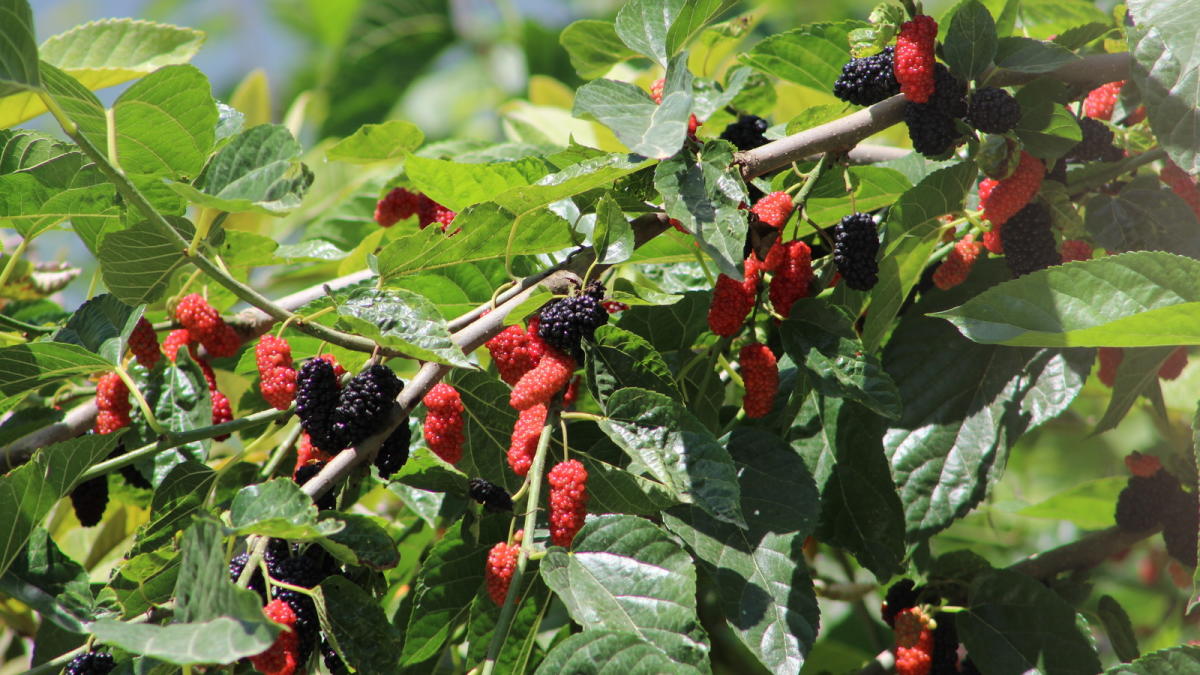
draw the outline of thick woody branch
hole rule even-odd
[[[62,420],[41,428],[15,440],[0,451],[4,472],[28,461],[34,452],[43,447],[79,436],[92,427],[98,411],[92,399],[68,411]]]

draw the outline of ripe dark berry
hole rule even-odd
[[[552,545],[569,547],[576,533],[582,528],[585,519],[588,497],[586,484],[588,477],[585,467],[577,460],[567,460],[556,465],[546,476],[551,488],[549,500],[550,504],[550,531]]]
[[[405,464],[409,456],[409,449],[411,437],[411,432],[407,418],[387,437],[375,458],[374,463],[383,479],[388,479]]]
[[[593,340],[595,329],[608,323],[608,313],[601,303],[604,291],[602,286],[592,285],[584,292],[549,302],[539,313],[539,321],[538,334],[545,343],[573,356],[577,360],[582,360],[581,340]]]
[[[480,478],[471,478],[468,483],[469,495],[474,501],[484,505],[487,512],[495,512],[512,511],[513,503],[510,494],[502,487]]]
[[[919,608],[910,608],[899,613],[895,620],[895,672],[899,675],[928,675],[931,669],[934,646],[934,634],[928,627],[928,623]]]
[[[305,484],[320,472],[326,466],[327,462],[321,461],[306,464],[297,468],[294,474],[294,479],[297,485],[303,486]],[[336,508],[336,496],[332,490],[330,490],[317,500],[316,504],[319,510],[331,510]]]
[[[528,332],[519,325],[510,325],[485,344],[500,375],[501,379],[511,386],[516,384],[524,374],[538,364],[544,351],[544,343],[532,326]]]
[[[971,97],[967,121],[973,128],[986,133],[1004,133],[1014,129],[1021,117],[1021,107],[1015,98],[1002,89],[994,87],[987,87],[976,90]]]
[[[1032,201],[1009,219],[1000,233],[1007,265],[1015,276],[1020,276],[1059,264],[1060,260],[1052,230],[1052,217],[1048,208],[1040,203]]]
[[[745,392],[743,407],[747,418],[761,418],[770,413],[779,384],[779,375],[776,357],[767,345],[755,342],[742,347],[739,353],[739,361]]]
[[[333,366],[326,360],[318,358],[307,361],[298,371],[296,386],[296,412],[303,428],[310,437],[313,445],[324,452],[337,453],[346,446],[332,431],[333,414],[338,405],[339,397],[339,387]]]
[[[327,641],[323,639],[320,646],[323,662],[327,670],[333,675],[349,675],[349,671],[346,665],[341,659],[332,645]]]
[[[938,29],[936,21],[926,15],[917,15],[913,20],[904,22],[898,35],[894,53],[894,75],[902,91],[910,101],[924,104],[935,91],[935,60],[934,50]]]
[[[519,531],[515,537],[515,543],[511,545],[505,542],[499,542],[490,550],[485,569],[485,579],[487,591],[489,596],[497,606],[502,606],[507,595],[512,578],[517,566],[517,561],[520,551],[520,541],[522,537],[523,531]]]
[[[834,85],[833,94],[840,99],[858,105],[868,106],[900,93],[900,85],[895,78],[894,69],[894,48],[890,46],[879,53],[871,56],[853,59],[844,65],[841,74]]]
[[[529,471],[548,412],[546,404],[537,404],[519,412],[511,437],[510,446],[507,452],[507,460],[510,467],[517,476],[525,476]]]
[[[769,142],[763,133],[768,129],[768,123],[765,119],[752,115],[743,114],[739,116],[738,120],[727,125],[719,137],[730,142],[739,150],[744,151],[759,147]]]
[[[295,627],[298,639],[299,664],[305,663],[316,644],[320,628],[315,606],[311,598],[303,593],[275,586],[272,590],[272,598],[286,602],[296,616]],[[313,558],[308,555],[301,556],[275,556],[268,559],[268,570],[272,578],[298,587],[311,588],[317,585],[328,575],[328,571]]]
[[[933,282],[939,289],[946,290],[964,282],[968,276],[982,248],[981,244],[975,241],[973,234],[968,234],[958,241],[935,271],[933,277]]]
[[[940,112],[953,118],[963,118],[968,114],[967,91],[967,83],[954,76],[944,64],[937,63],[935,67],[935,90],[926,103],[932,106]]]
[[[834,244],[833,259],[838,271],[844,278],[849,288],[864,291],[869,290],[878,282],[878,265],[876,258],[878,252],[879,242],[875,224],[871,216],[861,212],[844,216],[834,230]]]
[[[758,217],[760,221],[775,228],[782,228],[792,212],[793,206],[791,195],[782,191],[777,191],[764,196],[755,203],[751,210]]]
[[[1166,507],[1162,515],[1163,529],[1162,535],[1168,554],[1182,564],[1193,568],[1197,566],[1197,534],[1200,529],[1200,507],[1195,493],[1187,493],[1179,490],[1166,499]]]
[[[65,667],[64,675],[107,675],[116,667],[112,654],[105,652],[89,651],[73,658]]]
[[[263,336],[255,347],[256,363],[260,377],[260,389],[265,401],[277,410],[286,410],[291,404],[295,397],[296,372],[293,366],[290,346],[286,340],[268,334]]]
[[[776,313],[786,318],[790,315],[791,307],[796,300],[807,296],[814,276],[811,263],[811,250],[807,244],[799,240],[794,240],[786,243],[775,242],[770,250],[764,263],[765,268],[774,270],[769,287],[768,295]]]
[[[85,481],[77,485],[70,493],[70,499],[77,518],[84,527],[92,527],[101,521],[108,502],[109,492],[107,477],[103,475]]]
[[[349,380],[341,392],[332,416],[331,434],[342,447],[353,446],[375,433],[386,419],[403,384],[389,367],[376,363]]]
[[[267,650],[248,658],[255,668],[266,675],[293,675],[303,662],[300,657],[298,632],[294,629],[297,618],[291,607],[282,600],[276,599],[266,605],[263,610],[268,618],[285,626],[277,636],[273,644]]]
[[[129,348],[139,364],[148,369],[152,369],[160,359],[162,355],[155,331],[150,323],[143,316],[137,323],[129,338]]]
[[[933,643],[931,675],[958,675],[958,650],[959,642],[954,617],[950,614],[942,612],[937,614],[934,618],[937,625],[933,632]]]
[[[423,427],[423,434],[429,448],[442,459],[451,464],[457,463],[463,456],[463,406],[459,392],[453,387],[443,382],[439,382],[423,397],[423,402],[427,409]]]
[[[541,404],[548,404],[555,395],[567,386],[576,368],[576,362],[572,357],[552,347],[548,347],[536,367],[525,374],[514,387],[510,396],[510,406],[519,411]]]
[[[962,138],[953,118],[939,110],[931,104],[918,104],[910,102],[905,105],[904,118],[914,150],[927,157],[941,157],[953,150]]]
[[[1147,478],[1152,477],[1163,468],[1160,460],[1157,456],[1150,454],[1145,454],[1137,451],[1133,451],[1124,458],[1124,462],[1127,468],[1133,476],[1138,476]]]
[[[887,590],[881,612],[882,618],[887,625],[894,627],[895,623],[895,617],[901,612],[915,606],[918,596],[918,590],[911,579],[902,579]]]
[[[1038,192],[1045,175],[1045,167],[1042,161],[1023,150],[1017,167],[1009,177],[999,181],[984,178],[979,187],[980,206],[983,211],[983,217],[991,223],[994,229],[1000,228],[1015,214],[1031,201]],[[992,250],[993,254],[1001,252]]]
[[[1118,527],[1126,531],[1139,532],[1151,529],[1161,524],[1166,513],[1172,503],[1173,497],[1182,493],[1178,480],[1168,472],[1161,469],[1149,477],[1131,476],[1118,498],[1115,514],[1115,519]]]
[[[1082,135],[1082,139],[1069,153],[1069,159],[1084,161],[1120,161],[1124,156],[1124,152],[1114,145],[1114,133],[1104,123],[1089,117],[1085,117],[1078,120]]]

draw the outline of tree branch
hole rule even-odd
[[[0,451],[0,458],[6,471],[27,462],[36,450],[81,435],[93,426],[98,411],[92,399],[67,412],[62,420],[36,430],[15,440]]]

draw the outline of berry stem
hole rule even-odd
[[[487,655],[480,671],[480,675],[492,675],[500,650],[506,638],[511,622],[516,610],[516,600],[531,552],[533,535],[537,522],[537,515],[546,457],[554,429],[558,426],[559,412],[553,407],[549,412],[541,433],[533,462],[528,475],[529,492],[523,530],[527,533],[521,544],[516,568],[510,583],[493,636],[488,648]]]
[[[603,416],[584,412],[560,412],[560,417],[565,420],[582,420],[593,421],[599,423],[609,419]]]
[[[16,248],[10,255],[8,260],[0,274],[0,288],[3,288],[7,283],[22,256],[28,247],[30,239],[22,237]]]
[[[159,436],[170,442],[172,438],[170,431],[164,428],[156,418],[152,409],[125,368],[121,364],[117,364],[114,369],[116,373],[124,383],[133,397],[151,429]]]

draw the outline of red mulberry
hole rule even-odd
[[[973,234],[967,234],[960,240],[956,244],[934,273],[933,282],[939,289],[946,290],[964,282],[968,276],[982,248],[981,244],[975,241]]]
[[[1186,202],[1199,220],[1200,218],[1200,189],[1192,178],[1172,161],[1167,160],[1160,174],[1160,180],[1170,187],[1174,193]]]
[[[1121,80],[1104,84],[1090,91],[1084,102],[1084,114],[1091,118],[1107,121],[1111,121],[1120,91],[1126,81]]]
[[[301,435],[297,445],[297,460],[293,474],[305,465],[321,462],[326,462],[334,456],[317,448],[313,445],[310,437],[307,432],[303,432]]]
[[[791,195],[782,191],[777,191],[766,195],[757,201],[750,210],[764,223],[778,229],[783,227],[792,212],[793,206]]]
[[[552,545],[569,547],[575,535],[582,527],[584,523],[588,498],[586,483],[588,476],[586,469],[578,460],[567,460],[556,465],[546,476],[551,487],[550,496],[550,531]]]
[[[934,648],[933,632],[928,627],[928,622],[919,608],[911,608],[898,614],[895,621],[895,672],[899,675],[928,675],[932,666],[932,655]]]
[[[894,74],[902,92],[914,103],[925,103],[933,95],[935,87],[935,59],[934,50],[938,29],[936,21],[927,15],[917,15],[913,20],[904,22],[898,35],[894,53]]]
[[[210,390],[211,400],[211,419],[213,425],[229,422],[233,420],[233,416],[230,402],[226,396],[216,389]],[[230,434],[224,434],[213,438],[219,441],[228,439]]]
[[[1028,204],[1038,192],[1045,174],[1045,168],[1042,161],[1023,151],[1017,167],[1009,177],[997,182],[987,178],[981,181],[979,188],[980,206],[983,212],[983,217],[991,223],[994,234],[990,239],[986,235],[984,242],[989,251],[999,254],[1003,252],[999,234],[1002,227],[1009,219]]]
[[[297,620],[295,612],[284,600],[277,598],[264,607],[264,612],[271,621],[285,625],[285,629],[279,633],[274,643],[265,651],[249,658],[253,666],[266,675],[293,675],[299,666],[299,638],[295,627]]]
[[[125,383],[116,372],[111,372],[101,376],[97,383],[95,402],[98,412],[94,428],[96,434],[110,434],[129,424],[132,405],[129,399],[130,392]]]
[[[795,301],[808,295],[813,276],[811,261],[811,250],[807,244],[798,239],[784,244],[776,242],[767,256],[766,267],[775,269],[769,288],[768,294],[775,311],[784,318],[788,317]]]
[[[776,357],[766,345],[757,342],[745,345],[740,351],[739,359],[745,391],[743,406],[748,418],[761,418],[770,413],[779,384],[779,375]]]
[[[507,452],[507,460],[510,467],[517,476],[525,477],[531,466],[541,433],[545,424],[548,412],[546,404],[538,404],[521,411],[515,424],[511,438],[510,446]]]
[[[510,404],[514,409],[521,411],[539,404],[547,404],[560,391],[567,386],[576,366],[575,360],[569,356],[548,346],[537,366],[525,374],[514,387],[510,396]]]
[[[452,211],[423,194],[420,194],[417,206],[418,225],[421,230],[433,223],[439,223],[444,233],[447,228],[454,220],[457,212]]]
[[[286,340],[270,335],[264,335],[255,348],[257,369],[260,375],[260,390],[266,402],[279,410],[286,410],[295,398],[296,372],[293,367],[290,347]]]
[[[176,319],[187,329],[194,341],[201,343],[212,356],[217,358],[233,356],[240,345],[240,337],[220,316],[218,312],[199,294],[190,294],[182,299],[177,306],[175,312]]]
[[[374,214],[375,221],[382,227],[389,227],[401,220],[411,217],[417,213],[420,197],[418,193],[411,192],[404,188],[394,188],[382,199],[378,201]]]
[[[1123,348],[1101,347],[1098,350],[1099,367],[1097,372],[1097,376],[1103,384],[1110,388],[1114,386],[1117,373],[1120,364],[1123,359]]]
[[[1060,247],[1060,256],[1062,263],[1077,261],[1083,261],[1091,259],[1093,254],[1093,248],[1088,242],[1081,240],[1064,240]]]
[[[137,323],[129,338],[129,348],[139,364],[148,369],[152,369],[160,359],[162,355],[155,332],[152,326],[143,316]]]
[[[1124,458],[1124,463],[1132,475],[1148,478],[1155,475],[1162,467],[1160,459],[1154,455],[1133,451]]]
[[[515,537],[515,543],[511,545],[505,542],[498,542],[489,553],[485,571],[485,579],[488,595],[497,606],[502,606],[507,595],[511,581],[517,567],[517,563],[521,547],[520,542],[524,531],[518,531]]]
[[[710,330],[715,334],[726,337],[732,336],[740,330],[754,303],[753,295],[747,293],[743,283],[724,274],[719,274],[707,318]]]
[[[438,383],[423,397],[423,402],[427,409],[423,431],[427,446],[443,460],[454,465],[463,457],[463,406],[459,392],[453,387],[445,383]]]
[[[1169,381],[1174,380],[1180,375],[1188,360],[1188,353],[1186,347],[1179,347],[1174,350],[1162,364],[1157,374],[1158,379]]]
[[[511,325],[487,342],[486,346],[502,380],[511,386],[516,384],[522,376],[537,365],[545,350],[544,344],[534,328],[527,332],[520,325]]]
[[[177,353],[180,348],[188,347],[194,360],[195,356],[193,347],[194,341],[190,333],[187,329],[176,329],[169,333],[163,342],[163,351],[167,357],[171,362],[175,362],[177,358]]]

